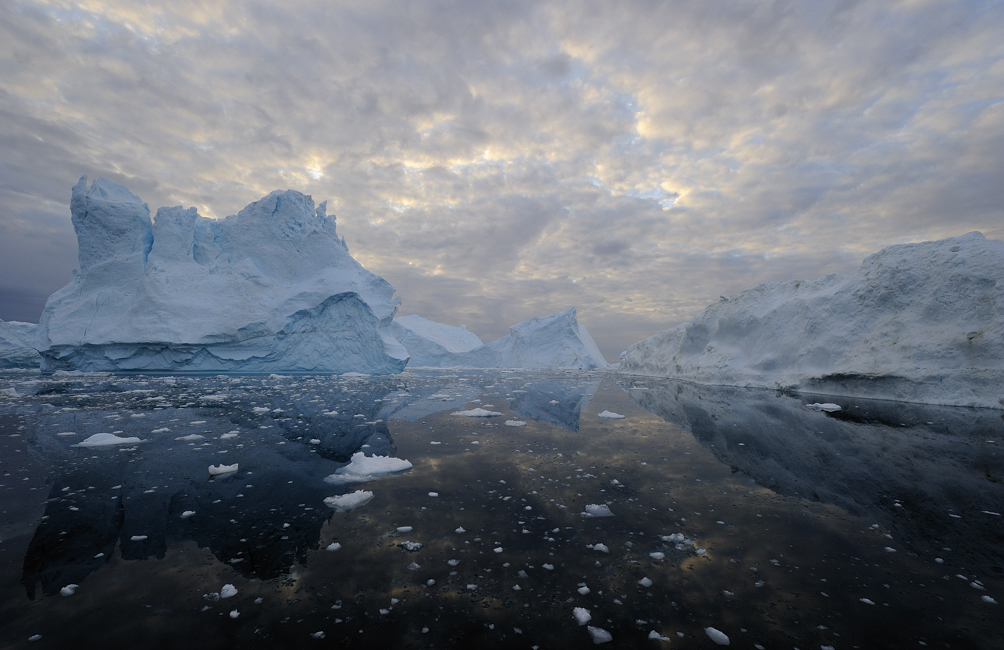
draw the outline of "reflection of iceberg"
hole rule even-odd
[[[514,393],[510,401],[510,409],[521,416],[557,425],[574,432],[578,432],[580,415],[595,394],[601,381],[599,377],[587,380],[569,377],[567,382],[548,380],[531,382],[523,388],[524,392]]]
[[[55,593],[66,584],[80,584],[114,555],[117,545],[126,561],[164,556],[169,545],[192,539],[246,577],[270,578],[283,574],[316,547],[322,527],[332,514],[322,500],[344,490],[327,485],[323,480],[364,446],[367,453],[393,454],[389,433],[376,414],[387,386],[318,378],[299,378],[294,386],[279,378],[126,378],[95,375],[69,375],[41,381],[23,381],[16,386],[25,396],[16,407],[25,420],[29,452],[52,476],[52,486],[43,521],[36,530],[24,560],[23,583],[32,598],[40,581],[45,594]],[[112,425],[126,438],[137,434],[146,441],[133,449],[96,451],[71,446],[92,431]],[[210,479],[207,466],[238,465],[240,471]],[[333,409],[340,414],[333,417],[320,414]]]
[[[652,379],[644,381],[644,389],[628,388],[635,402],[691,433],[721,461],[753,477],[759,483],[780,493],[836,504],[853,513],[873,517],[893,529],[915,552],[939,552],[946,545],[966,557],[1004,559],[1004,540],[1000,535],[1001,519],[985,512],[999,512],[1004,499],[1004,460],[988,440],[1004,440],[1004,427],[998,411],[850,399],[837,400],[842,409],[832,414],[808,409],[804,404],[818,401],[765,390],[715,387]]]

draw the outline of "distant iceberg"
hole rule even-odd
[[[495,341],[482,345],[480,339],[462,327],[458,328],[438,323],[416,316],[395,319],[393,331],[412,357],[411,365],[415,367],[500,368],[529,368],[543,369],[572,368],[585,370],[607,368],[607,363],[584,325],[578,324],[575,307],[556,314],[521,322],[509,328],[509,334]]]
[[[34,347],[34,340],[37,335],[38,325],[24,322],[0,320],[0,369],[19,368],[38,368],[40,364],[40,355]]]
[[[274,192],[223,221],[198,216],[195,208],[160,208],[152,223],[147,205],[125,188],[100,177],[87,189],[85,176],[72,190],[71,217],[78,238],[80,271],[69,284],[49,298],[41,319],[37,341],[43,371],[294,372],[386,374],[400,372],[408,361],[407,351],[389,332],[398,302],[391,284],[363,268],[349,253],[323,203],[315,209],[312,198],[291,190]]]
[[[891,246],[865,259],[858,271],[845,275],[833,274],[812,282],[793,281],[762,284],[708,306],[697,318],[629,347],[619,368],[625,373],[668,377],[705,384],[792,389],[821,394],[857,396],[932,404],[1004,408],[1004,242],[975,233],[932,242]]]

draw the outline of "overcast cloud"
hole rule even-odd
[[[152,206],[195,205],[203,216],[224,217],[277,188],[296,189],[328,202],[355,258],[398,288],[402,310],[468,328],[490,341],[517,321],[574,306],[610,360],[629,344],[696,315],[707,303],[762,281],[805,278],[854,269],[866,254],[891,244],[980,231],[1004,239],[1004,5],[999,2],[717,2],[701,1],[535,2],[366,2],[34,1],[9,0],[0,11],[0,318],[36,320],[47,295],[68,281],[77,256],[68,207],[70,188],[83,173],[123,183]]]

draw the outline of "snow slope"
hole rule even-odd
[[[224,220],[201,218],[194,208],[161,208],[151,223],[148,207],[127,189],[100,177],[87,189],[85,176],[73,189],[71,212],[79,247],[80,274],[49,298],[41,319],[37,344],[42,356],[42,370],[214,372],[297,372],[386,374],[403,370],[408,355],[389,330],[398,303],[392,286],[356,262],[336,234],[334,218],[325,216],[325,202],[315,209],[312,198],[291,190],[274,192]]]
[[[493,342],[471,347],[477,337],[463,329],[443,325],[415,316],[396,320],[396,325],[405,331],[397,337],[412,356],[412,365],[416,367],[513,368],[566,368],[589,369],[606,368],[608,365],[585,327],[577,322],[576,311],[573,307],[557,314],[521,322],[509,328],[509,334]]]
[[[913,402],[1004,408],[1004,241],[985,239],[981,233],[975,233],[933,242],[892,246],[867,257],[856,272],[845,275],[833,274],[812,282],[794,281],[762,284],[708,306],[697,318],[631,346],[623,357],[621,372],[676,378],[707,384],[796,389],[831,395],[856,395]]]
[[[38,325],[24,322],[0,320],[0,369],[13,368],[38,368],[40,363],[40,357],[37,351],[33,346],[33,342],[37,334]]]

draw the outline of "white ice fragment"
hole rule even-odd
[[[638,585],[639,584],[644,587],[651,587],[653,583],[652,580],[647,577],[643,577],[642,579],[638,581]]]
[[[834,412],[842,410],[839,405],[832,403],[814,403],[812,404],[806,404],[807,408],[817,411],[828,412]]]
[[[554,566],[552,564],[546,563],[541,566],[546,570],[550,571],[554,570]]]
[[[584,596],[589,594],[590,593],[590,589],[586,586],[582,586],[577,589],[577,591],[579,594]]]
[[[332,552],[340,550],[343,546],[341,544],[337,542],[333,542],[326,547],[326,550]]]
[[[148,537],[147,535],[133,535],[135,536],[131,536],[130,540],[134,542],[144,541],[149,538]]]
[[[859,601],[865,604],[871,605],[875,605],[875,602],[867,598],[860,598]]]
[[[437,582],[433,579],[429,579],[426,581],[426,585],[431,587],[432,586]]]
[[[585,624],[591,620],[591,613],[589,609],[581,607],[575,607],[572,612],[573,616],[580,626]]]
[[[152,430],[151,433],[154,434],[166,433],[170,431],[171,430],[167,427],[163,427]]]
[[[190,441],[188,442],[194,441],[201,440],[205,438],[205,436],[198,434],[192,434],[188,435],[175,438],[175,440],[182,441]],[[159,431],[155,431],[152,433],[156,433]]]
[[[399,533],[407,533],[412,531],[414,527],[410,526],[404,526],[400,527],[397,527],[396,531]]]
[[[669,642],[672,640],[668,637],[663,636],[653,629],[649,634],[648,637],[651,640],[657,640],[665,642]]]
[[[407,568],[413,571],[418,570],[422,567],[415,562],[411,562],[408,566]]]
[[[703,548],[699,548],[695,551],[697,555],[702,556],[706,554],[707,550]]]
[[[239,464],[225,465],[221,464],[217,466],[210,465],[207,470],[211,476],[218,476],[230,474],[237,472],[239,468]]]
[[[229,613],[230,619],[234,619],[238,618],[240,614],[238,610],[234,609]]]
[[[39,634],[36,634],[29,637],[28,636],[28,641],[30,642],[34,642],[40,640],[43,636]]]
[[[498,554],[503,552],[503,548],[501,547],[497,547],[493,549],[494,552]]]
[[[506,420],[504,423],[505,426],[512,427],[523,427],[527,425],[526,421],[514,420]]]
[[[609,549],[605,544],[599,543],[592,546],[593,550],[609,554]]]
[[[74,594],[79,585],[75,584],[69,584],[60,589],[60,594],[63,596],[70,596]]]
[[[476,409],[455,412],[450,414],[454,416],[475,417],[489,417],[500,416],[501,412],[488,411],[488,410],[481,408],[474,408]]]
[[[363,506],[373,499],[374,493],[370,491],[363,491],[359,490],[352,493],[324,498],[324,504],[340,512],[347,512]]]
[[[704,630],[708,637],[715,643],[719,645],[730,645],[730,640],[728,636],[714,627],[706,627]]]
[[[235,596],[238,592],[237,588],[233,584],[229,584],[229,583],[224,585],[220,592],[220,598],[223,599],[229,598]]]
[[[318,632],[311,633],[310,636],[315,639],[321,639],[325,638],[325,632],[323,631],[316,631]]]
[[[466,587],[468,590],[472,590],[472,591],[477,589],[477,585],[473,584],[467,584]]]
[[[659,560],[661,560],[665,558],[665,554],[661,552],[652,552],[648,554],[652,559]]]
[[[181,520],[182,519],[187,519],[195,515],[196,513],[195,511],[187,510],[180,515]]]
[[[466,531],[463,527],[459,527],[454,531],[458,534],[462,534],[466,532]]]
[[[609,507],[604,504],[590,504],[585,506],[585,511],[581,516],[588,517],[609,517],[614,516]]]
[[[423,544],[418,542],[405,541],[396,545],[408,552],[417,552],[423,548]]]
[[[983,601],[989,604],[997,605],[998,603],[995,599],[990,596],[986,595],[980,596]]]
[[[334,474],[330,475],[323,480],[327,483],[337,485],[364,482],[370,481],[408,471],[413,467],[412,463],[405,459],[383,456],[367,456],[361,451],[353,454],[349,464],[336,470]]]
[[[144,441],[137,437],[119,437],[111,433],[98,433],[90,436],[73,447],[99,447],[140,443]]]
[[[458,565],[460,561],[456,559],[451,559],[447,561],[447,564],[452,567],[453,567]]]
[[[594,644],[600,644],[612,641],[613,638],[611,633],[601,628],[591,626],[587,626],[587,630],[592,638]]]
[[[224,439],[222,440],[237,438],[239,433],[229,432],[228,433],[222,434],[219,439]]]
[[[606,419],[624,419],[626,416],[607,410],[605,410],[597,415],[598,417]]]

